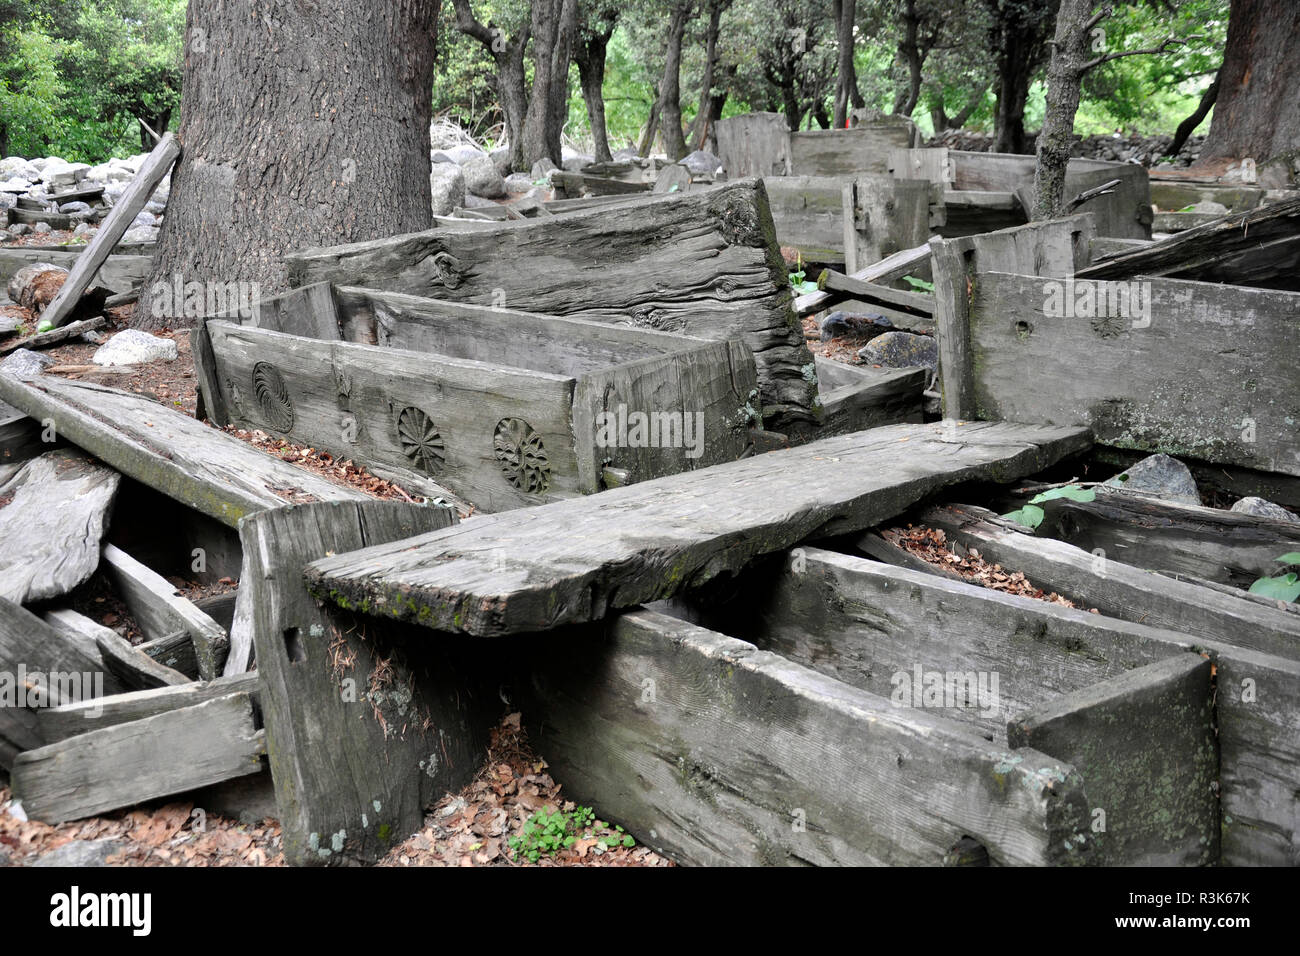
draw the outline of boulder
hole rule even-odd
[[[42,856],[30,865],[34,867],[107,867],[109,857],[127,850],[129,846],[126,842],[111,838],[104,838],[96,840],[73,840]]]
[[[95,352],[92,358],[94,364],[104,366],[134,365],[161,360],[170,361],[176,359],[178,354],[176,343],[170,339],[152,335],[137,329],[128,329],[116,334]]]
[[[460,145],[446,148],[441,151],[454,162],[462,166],[474,159],[488,158],[488,154],[482,150],[472,145]]]
[[[594,163],[594,158],[588,155],[573,155],[563,160],[563,170],[570,172],[580,172],[588,166]]]
[[[156,242],[158,237],[158,232],[157,228],[144,226],[129,229],[122,237],[120,243],[145,243]]]
[[[859,358],[868,365],[877,365],[887,368],[901,368],[924,367],[932,371],[937,370],[938,356],[937,341],[931,336],[895,330],[886,332],[873,339],[858,352]]]
[[[16,178],[34,181],[39,178],[39,170],[29,161],[21,157],[12,156],[0,159],[0,177],[7,178]]]
[[[558,168],[554,162],[548,157],[543,157],[534,163],[529,174],[533,182],[545,179],[550,175],[548,174]]]
[[[43,222],[38,222],[32,225],[33,233],[45,235],[52,232],[52,228],[49,223]]]
[[[25,194],[30,191],[33,185],[32,181],[22,177],[12,176],[0,182],[0,191],[8,193],[12,193]]]
[[[14,351],[0,363],[0,373],[8,374],[21,379],[28,379],[42,374],[45,368],[56,363],[52,356],[21,348]]]
[[[88,213],[92,211],[92,207],[87,203],[83,201],[74,201],[62,204],[59,208],[59,212],[64,214],[83,213]]]
[[[612,159],[615,161],[626,161],[637,158],[638,154],[636,149],[631,147],[626,147],[612,152]]]
[[[873,313],[850,313],[838,310],[829,313],[823,317],[820,323],[821,341],[828,341],[836,336],[852,335],[858,336],[880,334],[892,329],[892,322],[884,316]]]
[[[155,215],[145,210],[141,210],[132,221],[131,228],[146,227],[152,227],[157,225],[157,219]]]
[[[479,208],[496,206],[498,204],[488,199],[482,198],[471,193],[467,192],[465,195],[463,205],[466,208]]]
[[[504,180],[489,157],[482,155],[461,164],[467,191],[477,196],[488,199],[503,198],[507,193]]]
[[[466,191],[466,181],[461,167],[453,163],[433,163],[430,176],[430,182],[432,197],[432,208],[434,216],[447,216],[457,207],[463,205]]]
[[[26,234],[29,232],[29,228],[27,224],[20,223],[16,223],[7,227],[7,231],[11,236],[18,237]]]
[[[1107,480],[1105,485],[1143,492],[1168,501],[1187,504],[1200,505],[1201,499],[1197,486],[1189,468],[1181,462],[1165,454],[1156,454],[1143,459],[1128,469]]]
[[[533,179],[529,174],[523,173],[512,173],[504,178],[504,183],[506,190],[509,194],[516,195],[526,194],[532,191],[533,187]]]
[[[511,166],[510,162],[511,150],[507,147],[499,147],[490,151],[489,156],[501,176],[506,178],[511,172]]]
[[[722,167],[722,162],[717,156],[706,150],[696,150],[680,161],[694,176],[715,176]]]
[[[1300,523],[1300,516],[1273,502],[1258,497],[1248,496],[1237,501],[1231,506],[1230,511],[1269,519]]]

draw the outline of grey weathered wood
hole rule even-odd
[[[18,755],[12,773],[12,787],[29,817],[51,824],[78,819],[259,771],[265,747],[264,735],[254,727],[252,702],[247,694],[236,693],[140,720],[118,724],[72,737]]]
[[[1037,533],[1058,538],[1090,552],[1100,548],[1108,560],[1116,560],[1153,571],[1161,570],[1187,573],[1216,582],[1247,588],[1259,576],[1280,574],[1284,569],[1275,559],[1284,554],[1300,550],[1300,525],[1224,510],[1167,502],[1147,496],[1103,489],[1091,503],[1056,499],[1044,503],[1045,516]]]
[[[611,204],[550,219],[508,223],[470,230],[441,230],[290,254],[286,259],[291,284],[302,285],[324,280],[491,306],[526,307],[528,311],[676,332],[713,340],[740,337],[755,354],[765,414],[773,428],[813,425],[815,386],[803,370],[813,362],[792,309],[787,271],[779,256],[766,194],[760,182],[748,180],[700,193],[675,194],[645,202]]]
[[[910,249],[903,250],[853,273],[850,277],[858,280],[884,284],[910,274],[922,279],[929,271],[931,247],[927,244]],[[799,297],[796,301],[796,313],[801,316],[813,313],[829,305],[839,297],[830,292],[820,291]]]
[[[114,631],[71,609],[55,609],[45,613],[45,620],[68,636],[78,639],[93,652],[90,656],[100,656],[106,668],[119,679],[124,687],[142,689],[189,684],[190,680],[186,675],[159,663]]]
[[[809,262],[839,263],[844,261],[845,250],[843,205],[841,197],[844,179],[832,177],[793,176],[766,176],[763,180],[768,196],[778,242],[783,248],[795,250]]]
[[[531,736],[570,798],[599,807],[644,843],[686,865],[937,865],[964,835],[978,839],[995,863],[1018,865],[1071,864],[1088,861],[1086,808],[1080,780],[1072,768],[1031,750],[1014,755],[942,717],[894,707],[888,700],[844,685],[737,639],[641,609],[618,616],[605,635],[557,635],[544,642],[531,666],[524,707]]]
[[[1049,283],[1038,277],[991,272],[978,276],[969,311],[974,410],[978,417],[1088,424],[1101,444],[1187,456],[1300,476],[1294,424],[1300,417],[1300,397],[1291,365],[1283,361],[1260,361],[1259,356],[1292,354],[1300,349],[1300,293],[1234,287],[1172,279],[1142,279],[1134,286],[1147,310],[1125,314],[1104,302],[1119,287],[1086,279]],[[1087,293],[1099,301],[1093,316],[1051,315],[1055,303],[1079,301]]]
[[[935,315],[939,331],[939,361],[945,418],[968,419],[976,417],[970,347],[970,302],[978,274],[986,272],[1012,272],[1053,277],[1067,277],[1088,260],[1093,229],[1090,213],[954,240],[932,239],[930,244],[935,291]]]
[[[499,714],[500,661],[487,653],[465,653],[448,642],[430,654],[392,625],[356,617],[312,599],[303,585],[302,565],[325,554],[404,538],[456,521],[450,510],[371,501],[359,503],[332,503],[264,511],[243,520],[240,527],[248,563],[241,589],[252,605],[258,670],[263,685],[262,706],[287,860],[295,864],[374,861],[420,826],[428,802],[470,780],[482,760],[488,727]]]
[[[562,190],[566,198],[584,198],[588,196],[607,196],[645,193],[651,190],[651,184],[641,182],[633,183],[615,179],[559,170],[555,170],[550,175],[551,182],[558,190]]]
[[[896,148],[889,151],[887,161],[890,174],[898,179],[919,179],[939,184],[951,184],[956,179],[948,148],[930,148],[920,149]]]
[[[761,456],[506,515],[490,515],[418,539],[319,560],[306,569],[313,593],[434,628],[485,636],[549,629],[565,623],[599,619],[614,609],[669,596],[813,535],[863,529],[894,515],[926,495],[952,483],[978,478],[1015,479],[1089,447],[1086,430],[977,422],[950,436],[940,425],[897,425],[831,438]]]
[[[199,680],[198,660],[193,641],[189,633],[184,630],[179,630],[159,638],[141,643],[136,648],[164,666],[177,671],[194,680]]]
[[[1095,824],[1093,838],[1099,862],[1107,865],[1198,866],[1217,864],[1220,856],[1220,810],[1218,796],[1219,749],[1215,735],[1211,662],[1196,654],[1184,654],[1138,668],[1100,684],[1074,692],[1013,719],[1008,726],[1008,740],[1013,748],[1030,747],[1070,764],[1081,774]]]
[[[909,121],[898,119],[884,119],[843,130],[796,131],[789,134],[791,163],[790,172],[795,175],[840,176],[855,176],[861,174],[889,175],[888,161],[890,150],[913,147],[913,127]]]
[[[109,324],[106,316],[101,315],[69,323],[61,327],[27,336],[0,344],[0,355],[4,355],[21,348],[31,350],[49,347],[78,337],[87,332],[101,328]]]
[[[165,134],[145,161],[130,185],[111,210],[82,255],[78,258],[61,290],[43,314],[43,319],[57,326],[63,323],[70,314],[84,291],[89,287],[100,267],[137,215],[144,207],[180,153],[180,145],[172,134]]]
[[[88,579],[99,565],[99,549],[107,529],[121,476],[75,448],[49,451],[23,464],[15,474],[0,484],[0,539],[5,543],[0,553],[0,595],[22,605],[63,595]]]
[[[44,742],[53,743],[95,730],[158,715],[236,693],[245,693],[257,704],[260,693],[260,679],[255,672],[204,682],[195,681],[109,695],[89,701],[74,702],[37,711],[37,724]]]
[[[732,179],[754,176],[786,176],[792,173],[788,122],[784,114],[772,112],[745,114],[718,120],[713,126],[718,148],[718,155],[728,176]]]
[[[0,373],[0,398],[37,420],[53,420],[57,434],[77,444],[117,471],[232,527],[246,513],[295,501],[364,499],[367,495],[357,489],[334,483],[288,463],[147,398],[114,389],[47,376],[27,383]]]
[[[656,194],[664,194],[683,191],[687,189],[691,182],[691,174],[682,164],[672,164],[661,170],[655,180],[652,192]]]
[[[926,294],[897,290],[881,284],[857,279],[828,269],[823,271],[818,281],[819,287],[852,295],[858,299],[892,306],[905,311],[913,313],[920,318],[933,318],[935,303],[934,297]]]
[[[0,288],[6,286],[10,278],[21,269],[36,262],[46,262],[71,270],[86,250],[82,249],[49,249],[26,247],[0,247]],[[147,278],[152,260],[151,256],[132,254],[128,255],[110,255],[102,264],[95,278],[97,285],[104,287],[115,293],[122,293],[141,286]]]
[[[105,569],[146,637],[155,640],[181,629],[188,633],[194,645],[200,678],[208,681],[221,674],[229,643],[227,632],[192,602],[176,593],[175,587],[163,577],[112,544],[106,544],[102,550]]]
[[[1116,618],[1162,627],[1288,658],[1300,660],[1300,614],[1288,613],[1235,589],[1212,590],[1190,582],[1173,580],[1127,562],[1127,549],[1114,548],[1095,553],[1052,538],[1040,536],[985,509],[966,505],[950,505],[927,509],[915,517],[918,523],[943,530],[949,539],[1008,569],[1023,572],[1035,585]],[[1164,548],[1166,555],[1186,551],[1199,556],[1203,553],[1200,541],[1181,540]],[[1153,534],[1135,529],[1135,534],[1159,538],[1159,530]],[[1222,554],[1207,554],[1203,560],[1212,562]]]
[[[1263,284],[1286,282],[1283,288],[1294,288],[1292,268],[1296,244],[1300,242],[1300,196],[1226,215],[1213,222],[1190,229],[1143,249],[1108,257],[1080,270],[1077,276],[1092,279],[1125,279],[1135,276],[1166,276],[1219,281],[1243,281],[1246,277]]]
[[[929,236],[930,204],[931,189],[924,182],[893,179],[883,175],[873,176],[855,175],[846,182],[841,193],[844,235],[846,272],[855,273],[864,266],[883,260],[896,253],[924,244]]]
[[[927,374],[925,369],[876,369],[864,366],[854,366],[817,356],[816,364],[822,404],[825,414],[822,434],[827,437],[841,433],[859,431],[881,425],[922,421],[922,395]]]

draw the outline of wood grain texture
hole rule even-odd
[[[467,229],[445,229],[292,254],[286,258],[291,283],[299,286],[323,280],[414,294],[681,333],[713,340],[740,337],[755,354],[766,417],[777,431],[787,424],[811,427],[817,420],[814,389],[802,370],[813,363],[791,308],[791,290],[778,247],[766,193],[758,180],[746,180],[701,193],[675,194],[644,202],[611,204],[557,217]]]
[[[0,373],[0,398],[37,420],[52,419],[59,434],[89,452],[114,469],[232,527],[244,514],[297,501],[361,499],[365,493],[325,480],[149,399],[123,391],[46,376],[26,383]]]
[[[0,552],[0,596],[21,604],[61,596],[87,580],[99,566],[99,549],[107,529],[121,476],[77,449],[51,450],[23,464],[14,475],[0,483],[0,539],[5,543]]]
[[[977,551],[986,560],[1024,573],[1038,588],[1061,595],[1111,617],[1152,625],[1293,659],[1300,659],[1300,615],[1247,598],[1246,592],[1211,589],[1160,575],[1127,561],[1126,549],[1095,552],[1053,538],[1040,536],[985,509],[967,505],[946,505],[922,511],[915,519],[923,525],[944,530],[949,541]],[[1167,554],[1186,552],[1201,556],[1199,543],[1172,541]],[[1144,537],[1159,539],[1159,530]]]
[[[614,609],[669,596],[814,535],[861,529],[880,522],[946,485],[979,477],[1008,481],[1033,472],[1089,446],[1087,431],[978,422],[955,431],[936,425],[895,425],[827,439],[799,447],[504,516],[489,516],[418,539],[316,561],[306,571],[313,592],[364,612],[416,621],[429,627],[484,636],[548,629],[566,623],[598,619]]]
[[[925,182],[899,180],[883,175],[872,176],[856,174],[847,179],[841,192],[841,199],[846,271],[854,274],[865,266],[881,261],[892,255],[925,243],[929,236],[931,190]]]
[[[784,114],[772,112],[758,112],[720,119],[713,126],[718,148],[718,155],[728,176],[732,179],[748,177],[788,176],[791,172],[790,137],[788,122]]]
[[[328,553],[379,544],[443,527],[456,519],[450,510],[391,502],[329,503],[264,511],[243,520],[240,527],[247,562],[240,592],[251,603],[258,672],[263,685],[262,706],[287,860],[296,865],[373,862],[421,826],[425,807],[439,795],[467,783],[482,761],[488,728],[499,715],[500,662],[483,653],[414,641],[396,625],[355,617],[312,599],[303,585],[302,566]]]
[[[30,818],[53,824],[78,819],[260,771],[265,747],[264,736],[254,728],[252,704],[248,695],[240,692],[162,714],[85,733],[18,755],[12,773],[12,787]]]
[[[591,803],[627,827],[639,841],[686,865],[936,865],[963,836],[974,836],[998,864],[1076,864],[1088,861],[1081,783],[1071,767],[1032,751],[1011,753],[940,717],[902,709],[735,639],[640,609],[610,621],[608,635],[556,635],[544,640],[524,699],[530,737],[546,752],[552,773],[574,800]]]
[[[190,679],[179,672],[158,662],[116,632],[71,609],[54,609],[44,615],[46,621],[66,634],[79,640],[93,652],[88,656],[100,655],[106,668],[119,679],[124,687],[138,690],[190,684]]]
[[[867,123],[845,130],[818,130],[793,132],[789,134],[790,172],[794,175],[837,176],[855,176],[861,174],[889,175],[888,160],[891,149],[909,148],[915,145],[910,121],[884,120],[879,122]]]
[[[854,366],[817,356],[817,370],[822,403],[825,415],[822,433],[826,437],[863,430],[887,424],[922,422],[923,394],[928,372],[921,368],[897,369],[877,369],[865,366]]]
[[[1054,302],[1085,302],[1089,294],[1108,300],[1117,287],[1093,282],[1049,283],[1038,277],[992,273],[979,275],[970,306],[970,340],[975,413],[982,418],[1008,418],[1089,425],[1100,443],[1300,476],[1300,454],[1295,441],[1295,422],[1300,419],[1300,397],[1291,365],[1282,361],[1260,361],[1260,356],[1287,355],[1300,351],[1300,294],[1171,279],[1139,280],[1142,312],[1124,315],[1106,303],[1077,318],[1058,314]]]

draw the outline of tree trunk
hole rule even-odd
[[[1223,67],[1219,73],[1220,85],[1210,130],[1198,160],[1254,158],[1258,164],[1300,148],[1300,15],[1300,5],[1293,0],[1232,0]]]
[[[711,0],[709,22],[706,34],[704,70],[701,85],[699,105],[690,136],[691,144],[688,148],[703,149],[708,137],[709,128],[713,120],[711,105],[714,99],[712,90],[717,59],[717,44],[719,36],[721,15],[730,3],[730,0]]]
[[[1088,59],[1093,0],[1061,0],[1051,58],[1048,69],[1048,84],[1043,125],[1038,139],[1035,178],[1035,199],[1031,220],[1056,219],[1065,214],[1065,182],[1075,119],[1081,96],[1081,83]]]
[[[185,51],[183,100],[179,136],[184,151],[172,177],[172,194],[147,289],[174,282],[254,282],[261,297],[287,288],[282,255],[292,249],[362,241],[429,228],[432,223],[429,148],[435,31],[441,0],[407,0],[394,4],[375,4],[365,0],[318,0],[310,6],[273,0],[189,0],[185,36],[192,38]],[[178,323],[180,303],[169,309],[137,308],[137,323],[146,328]]]
[[[994,21],[990,38],[996,61],[995,152],[1024,153],[1030,151],[1024,128],[1024,111],[1031,83],[1047,51],[1046,41],[1051,31],[1058,0],[1018,0],[1014,3],[1005,3],[1000,0],[984,0]]]
[[[533,0],[531,27],[533,39],[533,86],[520,137],[511,147],[511,165],[517,171],[528,171],[539,159],[548,158],[561,164],[561,135],[567,111],[568,73],[577,23],[577,0]]]
[[[680,74],[683,40],[687,23],[695,14],[694,3],[688,0],[675,5],[669,25],[663,79],[661,84],[659,102],[659,120],[665,152],[670,159],[677,160],[685,156],[688,152],[682,127],[682,117],[680,99]]]
[[[832,9],[836,27],[837,45],[837,72],[833,111],[833,126],[837,129],[847,129],[849,109],[862,107],[864,102],[858,87],[854,58],[854,27],[856,19],[856,0],[833,0]]]
[[[1179,154],[1192,134],[1205,118],[1216,101],[1220,85],[1221,70],[1202,95],[1195,111],[1179,124],[1169,149],[1169,155],[1175,157]]]
[[[503,30],[490,24],[483,24],[475,18],[469,0],[452,0],[458,31],[479,41],[497,66],[496,91],[505,124],[507,142],[512,145],[519,141],[528,106],[525,67],[525,53],[530,35],[531,25],[525,28],[522,34],[512,39],[506,37]]]
[[[607,21],[599,31],[583,34],[575,46],[574,57],[578,67],[581,88],[594,143],[596,162],[608,162],[613,160],[609,145],[603,93],[607,48],[615,28],[614,21]]]
[[[920,18],[917,12],[914,0],[906,0],[902,16],[904,27],[904,34],[899,43],[899,52],[908,70],[907,86],[897,92],[894,103],[893,114],[901,116],[910,116],[914,110],[921,90],[923,55],[919,42],[919,32]]]
[[[638,156],[645,157],[649,155],[654,143],[659,125],[661,97],[656,93],[652,102],[650,114],[648,118],[647,123],[637,150]]]

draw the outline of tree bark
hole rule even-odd
[[[1187,141],[1215,104],[1220,86],[1220,70],[1202,95],[1201,99],[1195,111],[1179,124],[1169,149],[1169,155],[1176,156],[1180,153]]]
[[[524,120],[528,107],[528,98],[526,86],[525,55],[531,29],[531,23],[515,38],[507,38],[504,31],[490,22],[485,24],[477,20],[472,11],[469,0],[452,0],[459,32],[479,41],[497,67],[496,90],[505,125],[507,142],[513,144],[519,141]]]
[[[1031,220],[1046,220],[1061,217],[1065,212],[1064,188],[1076,114],[1080,102],[1082,78],[1089,58],[1088,30],[1096,22],[1092,18],[1093,0],[1061,0],[1048,71],[1048,84],[1043,125],[1038,139],[1035,178],[1035,200]]]
[[[908,69],[908,81],[906,87],[898,91],[895,98],[893,113],[900,116],[910,116],[915,108],[921,90],[922,70],[925,53],[921,48],[919,37],[920,18],[916,8],[915,0],[905,0],[902,16],[904,27],[904,34],[899,43],[899,53]]]
[[[837,73],[833,107],[833,126],[837,129],[846,129],[850,108],[861,108],[864,103],[857,81],[854,59],[854,27],[856,19],[856,0],[833,0],[832,11],[836,26],[837,44]]]
[[[682,127],[682,118],[680,98],[680,74],[683,39],[688,21],[697,14],[692,0],[675,4],[669,25],[663,77],[660,88],[659,107],[659,123],[665,152],[670,159],[677,160],[685,156],[688,151]]]
[[[1024,111],[1032,79],[1048,52],[1046,43],[1059,0],[1017,0],[1013,4],[1002,0],[984,0],[993,22],[990,39],[995,53],[996,71],[995,152],[1024,153],[1030,151],[1024,128]]]
[[[603,93],[607,49],[616,25],[616,20],[612,18],[601,22],[597,29],[582,31],[575,46],[574,57],[578,67],[581,88],[594,143],[595,158],[599,163],[613,160],[609,145]]]
[[[1292,0],[1232,0],[1224,59],[1211,127],[1197,165],[1209,160],[1252,158],[1261,163],[1300,148],[1300,15],[1300,5]]]
[[[278,0],[191,0],[187,12],[183,99],[179,136],[184,151],[172,177],[172,194],[147,288],[174,282],[254,282],[261,297],[287,288],[283,253],[306,246],[348,243],[430,228],[432,222],[429,147],[435,32],[441,0],[408,0],[378,5],[365,0],[318,0],[310,5]],[[141,328],[178,323],[178,303],[172,310],[137,309]]]
[[[533,38],[533,83],[527,111],[519,139],[511,144],[511,166],[517,171],[527,171],[540,159],[549,158],[558,165],[561,161],[561,135],[567,111],[568,72],[577,24],[577,0],[532,0],[531,30]]]
[[[697,150],[702,149],[708,138],[709,128],[714,119],[711,107],[714,98],[712,90],[717,59],[717,44],[720,32],[721,15],[730,4],[730,0],[711,0],[709,7],[709,21],[706,33],[704,70],[702,79],[698,110],[691,130],[689,147]]]

